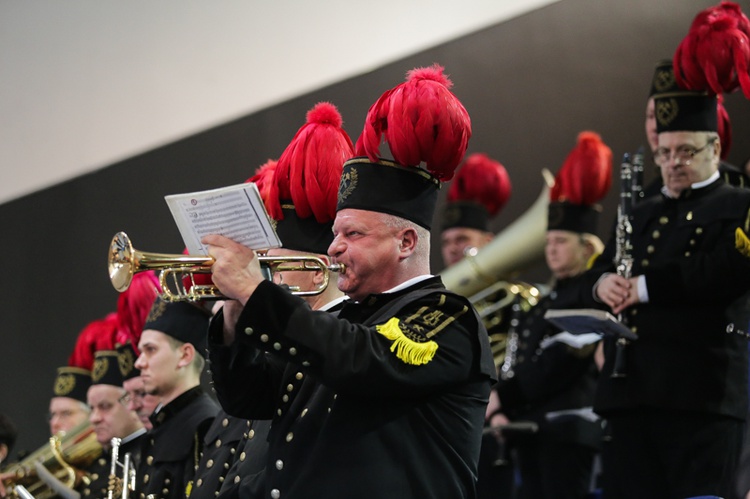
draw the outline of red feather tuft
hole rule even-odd
[[[291,199],[300,218],[307,218],[314,215],[319,224],[329,222],[335,217],[338,188],[344,162],[354,156],[354,148],[350,138],[341,126],[343,122],[339,113],[335,106],[327,102],[321,102],[307,113],[307,123],[300,128],[279,159],[273,177],[273,181],[268,196],[280,200]],[[280,205],[273,201],[273,208],[268,212],[275,220],[283,220],[283,215]]]
[[[555,184],[550,193],[550,199],[554,202],[566,201],[573,204],[591,206],[602,200],[611,187],[612,179],[612,151],[601,139],[597,132],[585,131],[579,134],[575,148],[568,155],[558,173],[555,180]]]
[[[490,217],[495,216],[505,205],[510,197],[511,185],[507,171],[503,165],[485,154],[476,153],[467,157],[452,182],[447,195],[447,202],[464,201],[472,201],[484,206]]]
[[[281,211],[278,195],[273,195],[275,187],[273,180],[277,164],[277,160],[270,159],[258,168],[253,176],[247,179],[246,182],[255,183],[258,189],[267,211],[272,215],[272,211],[278,213]]]
[[[417,166],[424,163],[427,170],[442,181],[450,180],[464,156],[471,134],[471,122],[467,111],[457,98],[449,91],[453,84],[443,72],[444,68],[436,64],[428,68],[419,68],[409,71],[406,82],[384,93],[369,109],[364,128],[355,148],[357,155],[365,155],[374,162],[379,158],[381,139],[385,139],[396,163],[407,166]]]
[[[88,370],[92,369],[94,363],[95,353],[102,350],[113,350],[115,346],[116,337],[118,330],[118,319],[116,313],[110,313],[105,318],[92,321],[82,329],[77,338],[75,346],[68,360],[68,365],[72,367],[76,367]]]
[[[676,82],[681,86],[690,90],[703,91],[710,91],[716,94],[732,92],[740,86],[746,98],[750,98],[750,21],[742,12],[740,6],[733,2],[723,1],[718,5],[703,10],[694,18],[689,31],[676,50],[673,60]]]
[[[161,292],[159,282],[154,272],[149,271],[135,274],[131,283],[127,290],[121,293],[118,298],[117,313],[119,326],[118,327],[117,342],[122,345],[129,341],[137,347],[148,314],[157,296]]]
[[[726,159],[731,148],[732,142],[732,133],[731,122],[728,113],[723,104],[724,98],[720,93],[717,100],[717,123],[718,127],[717,132],[720,138],[721,150],[721,159]]]

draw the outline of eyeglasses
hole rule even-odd
[[[699,148],[688,146],[682,146],[676,149],[672,155],[672,150],[665,148],[658,148],[653,155],[654,161],[657,165],[661,166],[667,163],[673,155],[676,161],[675,162],[686,166],[690,165],[693,158],[698,154],[714,143],[715,139],[713,140],[709,140],[703,147]]]
[[[142,400],[146,395],[145,391],[135,391],[131,393],[127,392],[118,399],[121,404],[126,405],[130,403],[131,401]]]

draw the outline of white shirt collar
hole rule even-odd
[[[708,185],[709,185],[715,181],[720,178],[720,174],[717,169],[710,177],[703,181],[691,184],[691,189],[699,189]],[[666,186],[662,186],[661,191],[664,195],[668,197],[673,198],[669,193]]]

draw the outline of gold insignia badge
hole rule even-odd
[[[355,189],[356,189],[358,181],[358,173],[356,168],[352,167],[351,169],[342,175],[339,187],[338,202],[341,203],[348,198]]]
[[[130,372],[134,369],[135,356],[133,351],[129,348],[126,350],[118,352],[118,367],[123,377],[127,377]]]
[[[657,99],[655,111],[657,121],[663,126],[667,126],[679,115],[679,107],[676,99],[672,98],[668,99]]]
[[[59,374],[55,382],[54,389],[54,394],[57,396],[66,396],[72,392],[75,387],[76,382],[74,375],[70,374]]]
[[[654,89],[658,92],[663,92],[667,90],[672,89],[675,85],[675,79],[673,71],[672,72],[671,68],[668,70],[663,70],[657,71],[654,77]]]
[[[103,377],[109,368],[109,358],[101,356],[103,357],[97,357],[95,360],[91,375],[93,383],[98,383]]]
[[[157,299],[150,311],[146,320],[146,323],[155,321],[156,320],[163,315],[166,310],[167,303],[161,299]]]

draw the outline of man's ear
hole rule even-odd
[[[412,228],[407,228],[402,230],[400,237],[399,249],[402,255],[402,257],[406,257],[412,254],[416,249],[418,238],[417,232]]]
[[[185,343],[179,347],[180,354],[180,358],[178,363],[178,367],[185,367],[191,364],[194,358],[197,353],[193,344],[189,343]]]
[[[0,443],[0,463],[4,462],[6,459],[8,455],[9,450],[7,444],[2,443],[1,445]]]

